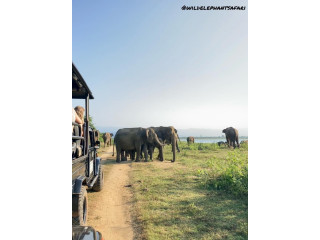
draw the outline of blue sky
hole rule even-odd
[[[248,122],[248,32],[247,11],[182,11],[181,6],[186,5],[247,5],[247,1],[175,1],[169,0],[159,1],[88,1],[78,0],[73,2],[73,61],[91,89],[95,98],[90,104],[90,112],[97,127],[118,126],[116,127],[160,126],[172,125],[178,128],[210,128],[214,129],[232,126],[239,128],[247,128]],[[73,106],[79,103],[73,101]]]

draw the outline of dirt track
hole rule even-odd
[[[97,193],[93,192],[88,193],[89,200],[88,201],[89,207],[88,225],[92,226],[102,233],[105,240],[129,240],[134,239],[134,229],[132,225],[131,215],[132,203],[132,194],[130,190],[129,173],[131,170],[131,162],[115,163],[115,159],[112,155],[112,147],[108,147],[99,155],[102,159],[102,165],[104,172],[104,187],[102,191]]]

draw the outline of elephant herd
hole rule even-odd
[[[167,127],[159,126],[161,127],[137,128],[123,128],[118,130],[114,138],[113,153],[114,157],[114,147],[116,147],[116,154],[117,152],[116,161],[118,162],[122,161],[126,161],[129,156],[131,160],[140,161],[143,152],[144,154],[145,161],[148,161],[148,156],[152,161],[154,149],[158,147],[159,153],[158,158],[160,161],[164,161],[163,151],[163,147],[167,144],[171,144],[173,157],[171,161],[175,163],[176,155],[176,151],[180,152],[178,141],[179,137],[176,129],[171,126]]]
[[[137,128],[125,128],[119,129],[116,133],[114,138],[113,151],[113,157],[115,151],[114,147],[116,147],[116,162],[126,161],[129,156],[131,160],[140,161],[144,154],[145,161],[148,161],[148,158],[153,159],[154,148],[158,148],[159,152],[157,159],[164,162],[163,147],[167,144],[171,144],[172,148],[172,162],[175,162],[176,156],[176,151],[180,152],[178,144],[178,138],[180,142],[180,139],[176,129],[172,126],[167,127],[159,126],[161,127]],[[223,145],[227,145],[235,148],[240,146],[238,138],[238,130],[232,127],[230,127],[222,130],[222,132],[226,134],[226,142],[220,142],[216,143],[220,146]],[[104,146],[111,146],[111,139],[113,135],[112,133],[104,133],[102,137],[104,142]],[[188,145],[195,142],[195,138],[191,136],[187,138]]]
[[[232,127],[228,127],[230,128],[223,129],[222,133],[225,133],[226,138],[226,142],[220,141],[221,142],[217,142],[218,146],[227,145],[230,147],[234,147],[234,148],[238,147],[238,148],[240,147],[239,142],[239,137],[238,130]],[[190,136],[188,137],[187,138],[187,144],[194,143],[194,137]],[[242,141],[242,143],[248,142],[247,139],[246,141]]]
[[[102,136],[104,143],[104,148],[106,145],[107,143],[107,146],[111,146],[111,139],[113,135],[114,134],[110,133],[107,132],[102,135]],[[94,133],[94,138],[95,142],[99,140],[100,136],[100,134],[99,130],[95,130]]]

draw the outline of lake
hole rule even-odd
[[[220,141],[226,142],[226,138],[224,137],[195,137],[195,143],[216,143]],[[239,143],[244,140],[248,140],[248,137],[244,136],[240,136],[242,137],[239,137]],[[184,142],[188,141],[186,139],[188,138],[184,137],[180,137],[180,140]]]

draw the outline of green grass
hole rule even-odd
[[[166,146],[164,150],[165,162],[155,161],[146,163],[142,162],[132,164],[132,175],[136,217],[136,222],[142,230],[141,239],[220,239],[247,239],[248,234],[247,213],[248,215],[247,192],[247,157],[248,147],[244,146],[235,150],[224,147],[219,147],[215,144],[203,144],[199,143],[188,145],[182,142],[180,144],[181,152],[177,154],[176,163],[171,163],[172,155],[170,146]]]

